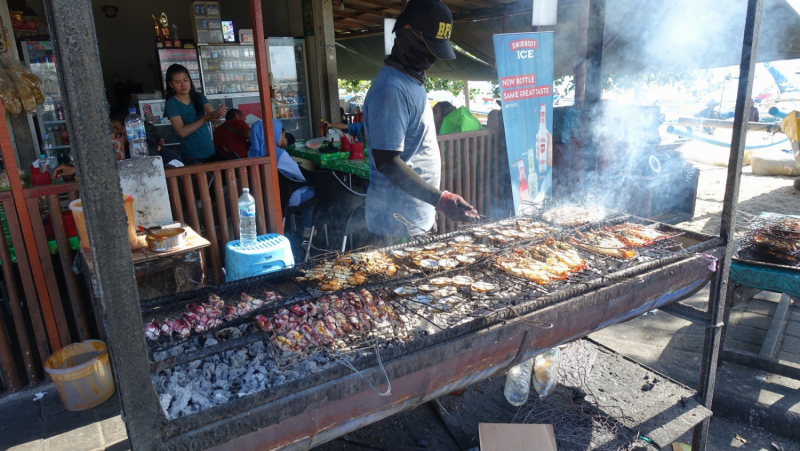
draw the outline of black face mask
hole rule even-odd
[[[394,46],[391,54],[387,62],[395,62],[400,64],[411,75],[424,81],[425,76],[424,72],[429,69],[435,63],[437,59],[430,51],[423,40],[410,29],[404,28],[397,31]]]

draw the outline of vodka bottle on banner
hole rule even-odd
[[[129,144],[130,156],[133,158],[147,157],[149,153],[146,141],[146,134],[144,122],[140,116],[136,112],[135,108],[129,108],[129,114],[125,120],[126,133]]]
[[[539,124],[539,128],[537,133],[536,148],[538,159],[538,165],[539,169],[538,172],[540,178],[545,178],[549,147],[549,142],[546,118],[546,104],[540,104]]]
[[[507,374],[504,391],[505,397],[509,403],[515,406],[521,406],[527,401],[530,389],[531,375],[531,371],[533,364],[533,359],[529,359],[510,369]]]
[[[525,153],[527,153],[528,163],[528,174],[527,179],[529,195],[529,199],[534,200],[538,192],[538,179],[537,174],[535,170],[536,156],[536,152],[534,149],[530,149]]]
[[[521,159],[517,161],[519,177],[519,187],[518,187],[520,203],[526,203],[530,201],[529,194],[528,185],[525,172],[524,161]]]
[[[253,245],[257,241],[256,220],[255,215],[256,211],[255,200],[253,196],[249,194],[249,188],[243,188],[243,193],[239,199],[238,203],[239,215],[240,239],[240,244],[243,248],[247,248]]]
[[[553,392],[557,385],[558,373],[560,356],[559,349],[556,347],[536,356],[534,360],[534,369],[533,382],[534,388],[538,394],[540,399],[545,399]]]

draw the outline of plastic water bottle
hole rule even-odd
[[[255,215],[256,211],[255,200],[253,196],[249,194],[249,188],[243,188],[243,193],[239,199],[238,203],[239,215],[240,237],[240,243],[243,248],[248,248],[257,242],[256,220]]]
[[[126,133],[129,144],[130,154],[131,158],[136,158],[147,157],[149,154],[146,138],[146,132],[144,122],[140,116],[136,112],[136,108],[129,108],[129,114],[125,120]]]
[[[58,164],[58,160],[55,154],[52,143],[49,138],[48,134],[45,134],[42,141],[42,150],[44,154],[46,159],[46,163],[48,170],[52,172]]]
[[[555,347],[546,352],[536,356],[534,360],[534,369],[533,382],[534,388],[538,394],[540,399],[546,399],[555,389],[557,384],[560,355],[559,349]]]
[[[504,391],[505,397],[509,403],[515,406],[521,406],[527,401],[529,393],[531,377],[531,372],[533,365],[533,359],[529,359],[510,369],[507,374]]]
[[[49,171],[49,169],[47,166],[47,159],[45,155],[46,154],[40,154],[40,156],[38,160],[37,161],[37,165],[39,169],[40,174],[43,174]]]

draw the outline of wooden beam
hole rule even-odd
[[[368,29],[373,28],[366,25],[358,24],[351,22],[343,20],[336,20],[335,19],[334,24],[345,26],[356,30]]]
[[[352,14],[339,11],[334,11],[333,15],[342,17],[350,19],[355,21],[364,23],[368,24],[372,24],[382,26],[384,21],[378,19],[374,19],[366,18],[361,15]]]
[[[388,10],[395,11],[399,14],[402,10],[400,5],[390,3],[382,1],[376,0],[358,0],[359,2],[385,8]]]
[[[378,35],[384,33],[383,26],[379,28],[372,28],[368,30],[353,31],[349,31],[344,33],[336,33],[336,40],[344,40],[364,37]]]
[[[487,0],[462,0],[463,3],[465,3],[477,5],[482,7],[493,8],[502,8],[503,6],[504,5],[498,3]]]
[[[359,12],[363,13],[366,15],[371,15],[380,17],[391,18],[397,15],[389,13],[385,10],[378,10],[367,8],[360,6],[353,5],[349,4],[345,4],[345,9],[353,10]]]

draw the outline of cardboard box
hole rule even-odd
[[[557,451],[553,427],[549,424],[515,424],[481,423],[479,429],[480,447],[481,451]]]

